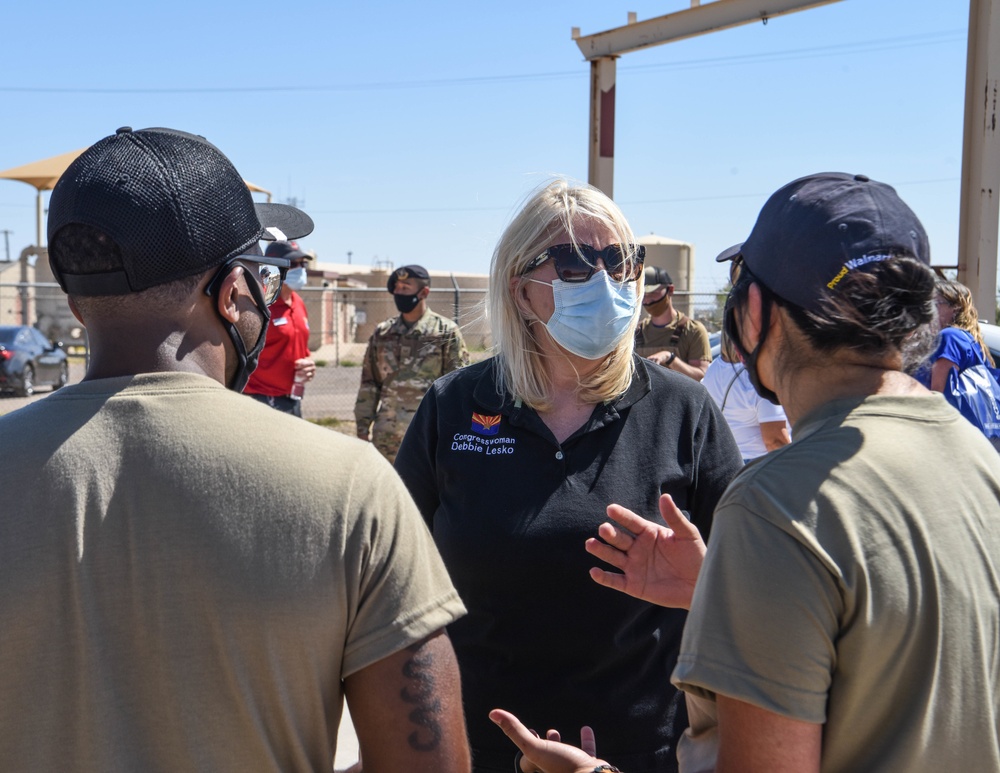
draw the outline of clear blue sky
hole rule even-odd
[[[6,2],[0,51],[0,170],[90,145],[120,126],[168,126],[202,134],[226,152],[246,179],[273,191],[277,202],[295,197],[316,220],[316,232],[301,243],[326,261],[370,264],[375,257],[442,270],[486,272],[494,244],[521,198],[552,173],[587,179],[588,69],[570,35],[575,25],[586,35],[625,24],[629,10],[643,20],[689,7],[689,0],[371,2],[338,0],[291,2],[188,0],[156,2]],[[843,0],[832,5],[626,55],[618,62],[615,197],[638,234],[652,233],[693,242],[697,254],[695,291],[713,291],[726,282],[713,260],[715,253],[746,236],[768,193],[795,177],[818,171],[860,172],[895,185],[925,223],[936,264],[956,263],[968,3],[964,0]],[[12,256],[34,240],[34,188],[0,180],[0,229],[10,229]]]

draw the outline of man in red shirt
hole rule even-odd
[[[266,340],[257,368],[251,376],[244,393],[279,410],[301,417],[301,401],[303,385],[315,376],[315,364],[309,355],[309,325],[304,300],[295,292],[306,285],[306,266],[311,257],[299,249],[297,242],[275,241],[268,246],[265,253],[267,257],[287,258],[291,263],[278,297],[270,307],[271,316],[266,335]]]

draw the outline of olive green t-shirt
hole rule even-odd
[[[700,361],[711,362],[712,358],[709,336],[703,324],[684,315],[678,315],[670,324],[661,327],[653,324],[651,317],[645,316],[637,328],[635,352],[644,358],[662,351],[674,353],[684,362]]]
[[[750,464],[733,482],[717,507],[709,551],[698,581],[673,682],[684,690],[709,699],[720,693],[804,722],[823,723],[822,771],[883,771],[1000,770],[998,723],[1000,711],[1000,459],[987,440],[937,395],[916,397],[880,397],[830,403],[795,424],[795,443]]]
[[[394,471],[370,445],[281,413],[196,374],[177,373],[108,379],[74,385],[0,419],[0,466],[7,482],[0,517],[0,768],[15,771],[331,771],[346,677],[447,625],[464,612],[422,519]]]

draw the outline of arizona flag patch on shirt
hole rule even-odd
[[[483,436],[494,436],[498,434],[501,417],[500,415],[489,416],[477,413],[472,413],[471,430]]]

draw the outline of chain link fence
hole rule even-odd
[[[398,314],[391,295],[380,287],[309,286],[299,292],[306,304],[311,326],[310,348],[318,365],[316,377],[307,387],[302,411],[307,418],[353,434],[353,408],[361,377],[361,364],[368,339],[377,324]],[[51,339],[62,344],[71,356],[71,382],[82,378],[88,351],[87,332],[72,315],[62,291],[55,283],[0,283],[0,324],[26,324],[35,326]],[[491,344],[485,310],[486,289],[484,277],[478,287],[464,286],[453,278],[451,287],[432,287],[429,302],[432,309],[455,320],[460,325],[474,362],[489,356]],[[722,293],[679,293],[675,293],[675,306],[684,313],[700,321],[713,333],[720,328],[725,297]],[[5,400],[0,406],[0,413],[7,411],[15,402]]]
[[[307,287],[299,291],[307,306],[311,327],[310,346],[318,365],[316,378],[308,385],[302,411],[307,417],[353,433],[353,408],[361,376],[361,364],[368,339],[378,323],[398,315],[391,295],[381,288],[329,287]],[[49,338],[62,344],[71,358],[71,382],[81,379],[88,354],[87,332],[70,312],[65,295],[56,283],[32,282],[0,283],[0,325],[33,325]],[[488,356],[491,343],[485,309],[486,287],[462,287],[456,280],[450,288],[432,287],[429,303],[433,310],[458,321],[474,361]],[[722,296],[714,294],[676,294],[676,304],[681,310],[706,324],[711,332],[721,325]],[[0,413],[9,406],[0,405]]]

